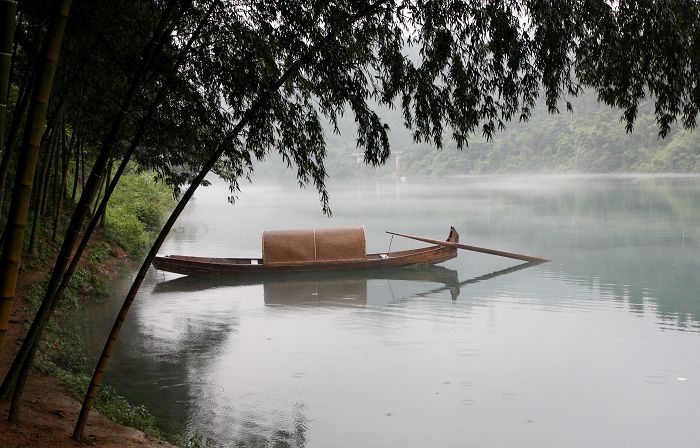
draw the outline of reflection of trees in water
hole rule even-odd
[[[659,178],[650,177],[581,179],[564,177],[560,179],[554,178],[539,188],[522,190],[517,188],[489,189],[482,192],[487,203],[484,209],[494,218],[489,221],[489,235],[502,236],[507,239],[542,238],[542,225],[550,230],[544,243],[549,251],[574,246],[582,248],[608,247],[612,245],[623,247],[655,241],[662,243],[683,239],[686,247],[700,247],[700,177]],[[669,235],[665,233],[670,225],[677,225],[677,234]],[[524,218],[530,225],[529,230],[524,230],[520,225]]]
[[[221,393],[200,374],[210,371],[209,364],[217,359],[220,350],[237,325],[235,316],[216,322],[210,314],[202,313],[201,317],[187,315],[176,337],[169,337],[167,332],[160,336],[156,324],[148,323],[136,331],[125,331],[121,346],[125,348],[118,356],[110,375],[113,384],[137,402],[144,403],[166,426],[165,430],[180,433],[189,421],[214,421],[222,416],[210,415],[211,410],[200,408],[199,404],[207,402],[205,395]],[[459,288],[456,271],[438,266],[423,266],[418,268],[336,273],[252,276],[243,278],[207,278],[183,277],[157,284],[152,293],[161,295],[159,307],[177,307],[177,299],[168,305],[163,300],[166,294],[180,294],[184,297],[208,289],[263,284],[265,305],[296,305],[365,306],[367,302],[367,280],[385,278],[401,281],[438,283],[444,285],[441,289]],[[238,428],[234,446],[253,447],[303,447],[306,443],[306,420],[300,404],[295,406],[293,421],[262,425],[267,417],[248,415],[239,418],[245,423],[225,422],[207,426],[230,431],[233,424]],[[220,446],[217,439],[223,439],[224,435],[211,434],[209,438],[204,436],[209,446]],[[160,310],[152,309],[144,317]],[[429,289],[424,286],[419,291]]]
[[[293,412],[293,420],[286,425],[282,424],[268,436],[263,435],[256,431],[255,424],[248,425],[236,440],[234,446],[244,448],[267,448],[271,447],[278,448],[302,448],[306,446],[308,428],[305,416],[303,412],[303,404],[297,403]],[[246,420],[249,422],[255,421],[254,417],[249,416]]]
[[[289,421],[282,421],[278,419],[270,424],[264,425],[259,422],[269,421],[269,417],[248,413],[230,422],[230,425],[218,427],[222,434],[205,435],[195,431],[185,437],[188,441],[185,446],[225,447],[248,448],[304,448],[307,443],[308,426],[303,403],[295,403]]]
[[[438,266],[426,266],[410,269],[393,269],[382,274],[375,272],[329,273],[287,276],[273,275],[258,279],[264,286],[264,300],[266,306],[365,306],[367,302],[367,281],[386,277],[387,281],[410,283],[409,294],[405,291],[391,299],[393,303],[420,297],[431,297],[447,290],[456,301],[461,287],[486,281],[534,266],[539,263],[521,263],[521,264],[460,281],[456,271]],[[260,414],[250,410],[237,410],[235,404],[224,413],[208,409],[197,409],[193,406],[188,409],[195,412],[188,417],[190,421],[206,422],[207,435],[202,435],[204,446],[266,447],[305,447],[308,429],[307,422],[302,403],[295,403],[292,412],[279,410],[272,415],[268,413]],[[194,278],[178,278],[161,287],[161,292],[184,290],[190,291],[220,286],[237,280],[221,279],[214,283]],[[214,389],[206,390],[207,384],[189,384],[193,390],[200,390],[194,396],[205,397],[207,392],[217,394]],[[431,289],[422,282],[443,284]],[[284,417],[283,414],[291,414],[291,418]],[[204,402],[208,402],[207,398],[200,398]],[[250,279],[246,279],[246,284],[250,284]]]
[[[425,201],[433,220],[458,224],[466,242],[552,257],[555,262],[535,271],[533,282],[540,281],[543,273],[552,279],[597,293],[588,295],[614,301],[634,314],[653,313],[663,327],[678,330],[700,331],[700,258],[697,251],[700,244],[700,179],[603,178],[599,180],[567,179],[543,189],[495,188],[493,184],[471,190],[465,200],[471,200],[478,206],[463,206],[464,213],[455,215],[461,200],[448,210],[438,208],[433,191],[427,191]],[[120,392],[128,395],[135,403],[145,403],[172,432],[180,432],[198,416],[205,415],[203,394],[218,392],[200,375],[207,372],[238,323],[234,315],[213,323],[210,315],[192,316],[176,310],[181,316],[177,338],[160,337],[146,321],[137,331],[124,331],[117,354],[107,373]],[[297,447],[306,445],[307,425],[301,404],[297,410],[286,412],[294,418],[264,415],[241,410],[235,419],[219,427],[232,446],[251,447],[264,446]],[[410,296],[402,293],[393,298],[398,301],[449,291],[454,299],[462,292],[459,302],[468,303],[470,296],[488,296],[488,288],[501,285],[501,279],[488,283],[486,288],[464,286],[488,279],[478,277],[457,282],[457,272],[438,267],[439,279],[426,275],[424,279],[441,285],[411,285]],[[210,287],[228,287],[263,283],[258,279],[180,279],[157,284],[153,292],[160,301],[169,293],[186,292],[193,294]],[[306,305],[358,305],[368,301],[333,300],[332,294],[328,301]],[[211,433],[210,445],[215,446],[224,438]],[[397,280],[417,281],[421,279],[403,277]],[[530,286],[527,280],[519,283],[524,289]],[[562,286],[550,280],[546,287]],[[104,336],[95,337],[101,345]]]
[[[163,359],[135,361],[136,365],[144,365],[148,367],[147,377],[171,370],[178,377],[167,380],[176,385],[155,397],[163,403],[178,403],[178,414],[165,414],[174,430],[188,421],[207,421],[207,434],[201,435],[206,446],[265,447],[302,447],[306,445],[307,423],[302,404],[296,403],[291,413],[293,417],[288,421],[283,417],[257,414],[248,410],[242,411],[242,415],[233,408],[224,415],[218,415],[210,409],[199,408],[197,403],[206,402],[206,395],[220,393],[204,382],[199,383],[193,373],[207,371],[206,363],[217,355],[215,347],[222,345],[232,326],[210,326],[194,324],[187,327],[176,345],[165,339],[163,343],[172,346],[172,353],[168,346],[159,347],[154,350],[163,354]],[[362,272],[283,275],[269,275],[254,279],[201,279],[184,277],[158,284],[153,293],[191,293],[214,287],[239,286],[262,283],[265,306],[364,306],[368,303],[367,281],[381,279],[411,284],[409,289],[391,300],[398,301],[415,297],[430,296],[448,290],[453,298],[457,298],[461,287],[511,273],[535,264],[525,263],[458,282],[458,272],[439,266],[422,266],[406,269],[391,269],[384,272],[368,271]],[[139,352],[154,352],[153,342],[138,338],[124,344]],[[131,391],[149,405],[147,394],[153,395],[153,386],[147,383],[137,390],[130,384]],[[436,283],[442,285],[432,288],[423,283]],[[194,437],[199,437],[195,428]]]
[[[176,341],[167,337],[160,338],[157,333],[151,333],[146,338],[142,332],[124,332],[119,350],[108,374],[108,383],[114,385],[118,391],[135,403],[143,403],[156,417],[165,430],[174,433],[181,433],[191,416],[196,412],[202,387],[207,387],[206,383],[197,381],[198,374],[209,370],[209,365],[217,359],[222,347],[237,325],[237,318],[232,315],[228,321],[202,323],[187,318]]]
[[[640,314],[651,312],[663,323],[664,328],[680,330],[700,330],[700,300],[698,300],[700,288],[700,259],[696,251],[687,249],[675,250],[672,257],[661,248],[656,250],[640,248],[632,251],[602,250],[560,267],[558,271],[550,272],[553,277],[593,290],[600,291],[601,296],[610,298],[618,303],[626,305],[631,312]],[[576,272],[576,276],[569,273]]]
[[[513,241],[520,245],[532,240],[541,246],[537,251],[556,261],[547,269],[556,278],[586,287],[627,306],[634,313],[653,312],[665,327],[683,330],[700,329],[700,278],[697,274],[700,270],[700,177],[603,177],[599,178],[550,178],[551,185],[542,184],[524,192],[517,188],[489,188],[482,191],[493,205],[488,211],[494,218],[489,221],[488,235],[495,240]],[[523,220],[529,223],[528,229],[522,226]],[[474,218],[483,222],[483,216]]]

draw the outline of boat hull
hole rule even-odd
[[[367,254],[367,258],[362,260],[285,263],[264,264],[261,258],[215,258],[172,255],[155,258],[153,264],[156,269],[186,275],[209,276],[231,276],[283,272],[309,272],[378,269],[393,268],[424,264],[428,265],[441,263],[456,257],[457,253],[457,248],[434,245],[425,248],[385,253]],[[458,242],[458,233],[452,228],[447,241]]]

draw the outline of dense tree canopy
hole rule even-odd
[[[335,124],[338,116],[350,112],[357,124],[357,145],[364,149],[366,162],[381,163],[388,154],[388,129],[374,110],[375,105],[393,107],[399,103],[405,125],[413,130],[414,139],[441,146],[447,132],[461,149],[474,132],[490,137],[512,119],[528,119],[538,97],[542,94],[550,111],[556,111],[563,99],[579,93],[583,85],[593,87],[604,102],[621,108],[631,131],[640,101],[652,96],[660,133],[665,136],[674,120],[680,120],[685,127],[693,128],[697,117],[698,95],[698,6],[696,2],[550,2],[378,2],[376,13],[325,43],[251,121],[241,145],[258,156],[273,148],[296,155],[303,153],[314,168],[314,154],[322,155],[321,114]],[[220,88],[233,119],[241,116],[256,94],[293,61],[298,59],[344,16],[366,4],[338,4],[253,3],[233,20],[222,20],[216,33],[222,36],[209,52],[222,55],[221,65],[207,73],[208,84]],[[418,58],[406,57],[407,44],[418,50]],[[211,53],[200,63],[209,65]]]
[[[31,366],[36,344],[83,249],[70,262],[86,220],[92,220],[82,240],[87,242],[101,209],[95,202],[101,190],[103,206],[132,154],[140,169],[152,171],[183,195],[135,280],[106,350],[107,354],[154,254],[198,185],[211,169],[230,181],[233,189],[253,170],[253,162],[275,152],[295,171],[300,184],[313,183],[321,194],[324,210],[328,210],[325,167],[326,147],[325,121],[338,133],[340,116],[349,115],[355,124],[354,138],[367,164],[383,164],[390,155],[390,128],[377,111],[378,107],[397,108],[414,141],[441,148],[447,139],[463,150],[475,134],[490,139],[512,120],[528,120],[539,98],[551,113],[570,106],[570,99],[589,86],[604,103],[619,108],[631,132],[642,101],[652,101],[659,134],[664,137],[675,122],[688,129],[695,128],[700,100],[700,5],[696,0],[576,1],[368,0],[314,1],[277,0],[127,1],[22,1],[16,13],[1,15],[4,27],[18,22],[13,43],[3,36],[0,48],[14,47],[9,82],[14,112],[5,119],[9,129],[0,175],[19,173],[11,200],[2,202],[3,220],[12,223],[13,238],[22,240],[30,207],[28,195],[18,196],[19,187],[31,190],[35,171],[40,185],[30,204],[35,223],[51,202],[58,222],[61,215],[60,197],[67,196],[67,175],[82,194],[72,198],[73,214],[67,227],[42,306],[0,394],[8,394],[22,369]],[[0,330],[6,330],[20,256],[6,240],[0,265]],[[21,134],[25,135],[19,153],[37,156],[16,158],[9,136]],[[39,121],[51,93],[45,126],[23,125],[24,115]],[[105,365],[99,364],[85,405],[88,409]],[[63,47],[52,91],[54,57],[49,54]],[[114,162],[121,164],[107,189],[105,175]],[[48,185],[53,185],[52,200],[47,199]]]
[[[616,2],[596,1],[488,1],[393,1],[301,2],[295,1],[219,1],[186,63],[180,67],[147,140],[154,151],[139,151],[139,162],[157,170],[173,183],[189,181],[181,169],[186,165],[196,172],[197,153],[215,146],[223,131],[234,127],[257,98],[295,62],[304,61],[278,91],[273,92],[229,148],[231,152],[221,168],[237,168],[239,162],[277,150],[296,167],[302,180],[313,178],[322,186],[324,143],[321,123],[326,119],[335,124],[338,116],[351,113],[357,125],[355,138],[369,163],[383,163],[389,152],[388,127],[375,111],[376,106],[398,107],[415,139],[441,147],[446,135],[462,149],[474,133],[490,137],[510,120],[527,120],[540,95],[551,112],[566,107],[583,86],[593,87],[602,101],[620,108],[631,130],[641,101],[653,98],[660,134],[665,135],[675,120],[687,128],[695,127],[699,97],[699,6],[693,0]],[[155,2],[77,2],[73,5],[57,80],[54,107],[64,100],[70,123],[84,135],[84,142],[96,146],[118,108],[150,31],[156,26],[165,5]],[[168,47],[152,61],[155,68],[144,82],[141,95],[130,111],[128,121],[135,124],[164,80],[178,50],[213,2],[188,3]],[[20,45],[14,78],[18,86],[28,78],[32,60],[36,59],[51,2],[22,2],[17,40]],[[359,13],[367,16],[347,28],[347,18]],[[135,125],[127,125],[122,139],[127,140]]]
[[[510,122],[506,130],[498,132],[488,141],[482,136],[475,136],[470,140],[468,150],[460,151],[452,138],[445,137],[442,152],[425,143],[414,143],[411,132],[402,126],[403,119],[398,109],[379,108],[378,113],[390,127],[389,139],[393,155],[385,166],[377,169],[363,164],[354,142],[342,136],[352,134],[354,123],[346,117],[339,119],[340,135],[333,135],[329,124],[325,127],[327,154],[325,162],[329,178],[346,177],[403,176],[431,176],[485,174],[584,173],[700,173],[700,135],[677,124],[661,139],[658,124],[655,119],[653,97],[640,102],[633,132],[625,132],[625,121],[620,119],[620,111],[597,101],[595,92],[584,92],[575,98],[569,98],[573,111],[550,115],[541,97],[538,101],[528,122]],[[280,162],[277,156],[256,164],[254,180],[266,177],[287,178],[293,176]]]

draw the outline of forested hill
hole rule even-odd
[[[510,122],[505,131],[497,132],[492,141],[486,142],[480,135],[472,136],[468,148],[460,152],[453,141],[446,139],[443,150],[423,144],[413,144],[410,132],[403,127],[400,111],[384,109],[381,117],[390,125],[392,152],[400,152],[400,176],[514,173],[584,173],[653,172],[700,173],[700,133],[675,129],[665,138],[660,138],[654,116],[652,101],[642,104],[632,133],[626,133],[624,123],[620,121],[621,112],[598,102],[594,93],[588,93],[572,99],[573,114],[565,111],[565,103],[560,105],[561,113],[549,114],[544,104],[538,104],[527,123]],[[327,128],[326,136],[328,147],[327,169],[331,177],[370,175],[394,175],[396,170],[395,155],[379,170],[365,166],[355,146],[355,124],[349,119],[343,119],[339,125],[341,135],[335,135]],[[261,174],[284,174],[284,167],[275,157],[260,165],[257,171]]]

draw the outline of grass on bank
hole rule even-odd
[[[41,371],[57,377],[61,383],[81,400],[88,387],[94,361],[87,358],[83,330],[77,323],[63,317],[88,303],[103,299],[108,295],[110,270],[114,269],[115,262],[110,258],[116,255],[115,246],[121,247],[131,259],[137,259],[148,249],[157,231],[174,202],[171,191],[164,185],[156,183],[150,173],[137,173],[133,171],[123,176],[108,205],[104,227],[102,231],[104,241],[91,242],[79,268],[75,272],[47,328],[37,355],[35,366]],[[184,444],[182,437],[165,433],[159,427],[155,417],[144,406],[132,404],[109,386],[101,386],[94,408],[109,418],[175,444]],[[48,221],[41,230],[41,250],[28,260],[24,270],[45,270],[49,273],[61,243],[50,243],[51,228]],[[29,311],[32,315],[37,311],[45,292],[48,279],[29,285],[26,293]],[[61,230],[65,230],[69,216],[64,216]]]
[[[80,325],[68,319],[58,318],[79,308],[89,300],[98,299],[107,296],[107,283],[100,272],[103,264],[88,258],[85,267],[78,268],[66,291],[63,300],[59,303],[55,317],[50,321],[38,352],[35,364],[38,370],[56,377],[78,398],[83,398],[90,380],[92,361],[87,359],[84,341],[84,332]],[[176,441],[158,427],[156,419],[144,406],[130,404],[127,399],[119,395],[110,386],[104,386],[100,389],[94,408],[109,418],[123,424],[137,428],[152,436],[172,441]],[[27,293],[28,304],[32,313],[38,309],[46,288],[46,281],[32,285]]]
[[[172,193],[168,187],[155,181],[150,173],[133,173],[122,177],[118,186],[110,199],[106,215],[105,235],[112,242],[119,245],[133,257],[141,256],[150,246],[155,237],[155,233],[159,230],[168,212],[174,205]]]

